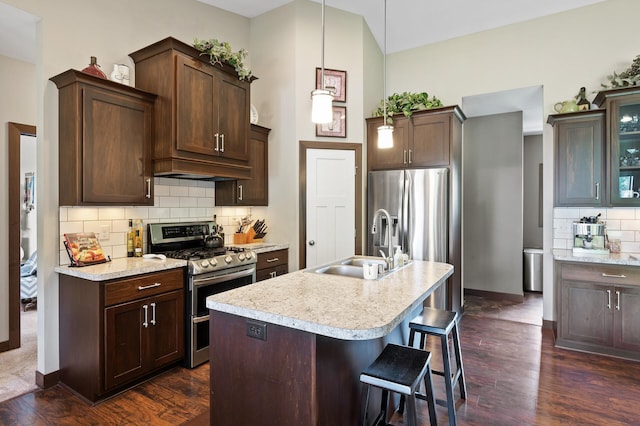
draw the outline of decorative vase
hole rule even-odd
[[[114,64],[112,73],[110,75],[110,79],[115,82],[122,83],[123,81],[123,77],[121,73],[120,72],[119,66],[118,64]]]
[[[105,79],[107,79],[107,78],[106,74],[102,71],[100,67],[97,63],[97,61],[96,57],[92,56],[90,58],[90,62],[89,66],[88,66],[82,70],[82,72],[98,77]]]

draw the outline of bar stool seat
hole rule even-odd
[[[360,419],[360,425],[365,425],[368,408],[369,396],[371,386],[382,389],[382,399],[380,411],[373,424],[376,425],[382,420],[386,426],[388,414],[389,392],[398,393],[406,398],[408,407],[406,424],[410,426],[417,426],[417,416],[415,400],[415,395],[423,378],[425,383],[431,425],[437,425],[435,413],[435,400],[433,394],[431,371],[429,363],[431,356],[429,352],[409,347],[392,344],[388,344],[374,362],[361,373],[360,380],[364,385],[362,389],[362,397]]]
[[[458,314],[454,312],[430,308],[425,307],[421,315],[414,318],[410,323],[409,346],[413,347],[416,333],[420,333],[420,348],[424,350],[427,335],[432,335],[439,336],[441,340],[443,367],[444,371],[431,370],[433,374],[439,375],[445,377],[445,384],[447,399],[446,403],[448,408],[449,424],[456,425],[453,390],[457,383],[459,388],[461,399],[466,399],[466,385],[461,353],[457,323]],[[451,335],[453,342],[456,365],[456,371],[452,374],[450,361],[449,342],[449,335]],[[416,396],[420,398],[421,394]]]

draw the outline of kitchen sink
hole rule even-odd
[[[340,260],[314,268],[307,269],[306,272],[321,274],[326,274],[344,276],[356,278],[364,278],[363,269],[363,265],[369,263],[377,264],[386,266],[385,260],[379,257],[371,256],[352,256],[352,257]],[[386,276],[402,268],[402,267],[389,270],[387,270],[383,273],[378,275],[378,279]],[[405,266],[411,263],[409,261]]]
[[[386,261],[381,258],[370,256],[355,256],[345,260],[340,263],[346,265],[351,265],[361,267],[367,263],[372,264],[370,263],[377,264],[386,265]]]
[[[358,278],[363,278],[363,270],[362,266],[357,266],[341,264],[334,264],[318,268],[312,271],[313,272],[321,274],[326,274],[346,276]]]

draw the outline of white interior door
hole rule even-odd
[[[306,159],[307,168],[306,177],[306,192],[307,196],[306,207],[306,234],[307,238],[306,259],[306,267],[312,267],[333,261],[345,257],[352,256],[355,252],[355,151],[351,150],[316,149],[308,149]]]

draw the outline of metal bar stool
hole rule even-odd
[[[439,336],[441,341],[443,364],[444,371],[440,371],[432,370],[433,374],[439,375],[445,377],[445,383],[449,421],[450,425],[456,425],[453,389],[458,383],[461,398],[466,400],[466,386],[458,333],[457,320],[458,314],[454,312],[429,308],[425,307],[421,315],[414,318],[410,323],[409,346],[413,347],[416,333],[420,333],[420,348],[424,350],[427,335],[432,335]],[[452,337],[454,348],[454,353],[457,366],[455,373],[452,374],[450,361],[449,342],[449,337],[450,333]],[[421,398],[421,394],[417,394],[417,398]]]
[[[360,425],[365,425],[368,408],[369,396],[371,385],[383,390],[382,396],[381,409],[373,424],[377,425],[382,420],[387,425],[389,398],[389,392],[399,393],[406,398],[408,406],[407,420],[406,424],[410,426],[417,426],[417,416],[415,395],[420,385],[420,382],[424,379],[426,389],[430,421],[431,425],[435,426],[437,422],[435,412],[435,401],[433,392],[431,371],[429,363],[431,356],[429,352],[409,347],[392,344],[388,344],[374,362],[361,373],[360,380],[363,384],[360,419]]]

